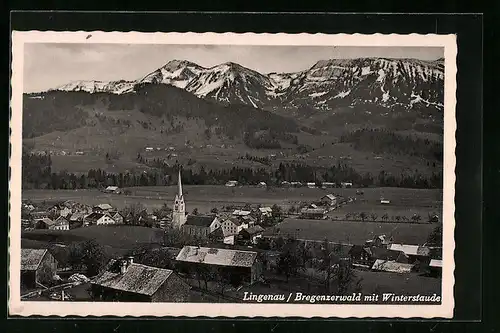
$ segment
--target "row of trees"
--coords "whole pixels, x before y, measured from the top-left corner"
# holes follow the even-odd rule
[[[236,180],[243,185],[265,182],[270,186],[279,185],[284,181],[314,182],[335,182],[339,187],[341,182],[348,181],[363,187],[374,186],[418,188],[442,188],[442,173],[436,173],[426,176],[417,172],[410,174],[404,174],[397,176],[381,171],[376,178],[370,173],[360,173],[351,167],[344,164],[339,163],[328,168],[296,163],[281,163],[275,168],[255,168],[233,167],[229,169],[206,169],[203,165],[199,169],[189,168],[184,169],[182,173],[182,180],[184,184],[201,185],[216,185],[224,184],[230,180]],[[162,186],[175,184],[175,180],[165,175],[174,175],[181,166],[178,162],[172,166],[157,159],[143,162],[153,167],[154,171],[130,173],[109,173],[99,169],[91,169],[85,174],[77,174],[64,171],[56,173],[52,171],[50,156],[27,155],[23,155],[23,188],[79,189],[92,188],[98,188],[112,185],[122,187],[145,186]]]
[[[392,221],[399,222],[412,222],[417,223],[422,221],[422,216],[418,213],[414,214],[410,217],[404,215],[400,215],[390,216],[386,213],[380,216],[374,212],[370,213],[364,212],[354,212],[352,213],[346,213],[344,218],[346,219],[344,220],[363,221],[361,222],[368,221],[376,221],[379,219],[384,222]],[[437,214],[432,213],[428,213],[426,221],[430,223],[438,222]]]

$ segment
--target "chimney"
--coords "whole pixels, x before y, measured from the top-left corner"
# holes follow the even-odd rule
[[[128,261],[124,260],[122,262],[121,260],[120,270],[121,274],[127,273],[126,272],[128,267],[127,262]]]

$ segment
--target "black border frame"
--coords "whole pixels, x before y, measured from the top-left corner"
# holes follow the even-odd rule
[[[297,33],[301,32],[344,33],[457,33],[458,52],[457,57],[457,149],[456,180],[455,277],[455,315],[453,321],[476,321],[481,319],[482,263],[482,171],[482,122],[483,118],[482,105],[482,68],[483,16],[479,14],[383,14],[301,13],[297,14],[249,13],[171,13],[123,12],[119,13],[67,12],[11,12],[11,30],[84,30],[162,32],[174,31],[179,32],[276,32]],[[41,322],[30,319],[18,319],[8,321],[24,325],[15,326],[35,329],[45,327],[54,327],[54,320],[49,317]],[[218,331],[223,323],[234,323],[231,319],[218,318],[209,324],[204,320],[190,320],[193,329],[211,328]],[[94,317],[98,322],[88,322],[90,331],[107,327],[116,330],[124,323],[107,321],[114,317]],[[133,318],[138,321],[126,321],[133,330],[153,330],[154,323],[165,319],[144,320]],[[81,327],[79,316],[58,323],[60,330]],[[263,323],[262,329],[274,331],[288,325],[287,320],[275,318],[278,323]],[[405,322],[418,320],[397,320],[398,324],[384,325],[385,320],[373,324],[371,331],[377,327],[390,331]],[[313,329],[313,321],[298,320],[294,329]],[[330,322],[340,329],[345,328],[351,319],[340,320],[333,318]],[[184,329],[183,321],[172,319],[168,329]],[[261,319],[244,321],[247,328],[254,330]],[[425,326],[432,331],[437,327],[437,322],[425,320]],[[8,224],[4,224],[5,235],[8,235]],[[5,253],[9,252],[5,241]]]

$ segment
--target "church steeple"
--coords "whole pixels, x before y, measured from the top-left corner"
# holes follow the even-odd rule
[[[181,197],[183,196],[182,191],[181,173],[180,169],[179,168],[178,175],[178,196]]]
[[[179,168],[178,175],[178,192],[175,196],[175,199],[172,214],[172,225],[176,228],[180,228],[186,221],[187,220],[186,215],[185,204],[183,195],[182,191],[181,172]]]

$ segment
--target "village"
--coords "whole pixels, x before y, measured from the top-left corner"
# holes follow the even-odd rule
[[[387,280],[389,285],[396,281],[412,281],[417,287],[425,280],[438,287],[433,291],[439,293],[442,264],[441,247],[438,240],[435,244],[424,242],[408,244],[391,234],[367,234],[363,241],[350,242],[301,238],[300,234],[281,230],[287,221],[316,221],[320,223],[334,223],[338,216],[333,217],[329,214],[356,201],[356,197],[346,197],[335,194],[334,184],[315,184],[287,183],[282,186],[322,186],[327,191],[324,196],[293,209],[285,210],[276,204],[268,206],[247,204],[242,206],[228,205],[223,209],[214,208],[209,212],[187,212],[180,171],[177,183],[177,193],[170,208],[165,202],[163,207],[152,212],[139,205],[119,210],[106,202],[92,206],[69,200],[46,207],[30,202],[22,202],[22,239],[35,240],[49,240],[45,242],[23,242],[21,254],[21,297],[26,300],[90,301],[199,302],[241,302],[245,293],[277,293],[281,290],[296,291],[313,291],[341,294],[357,291],[368,294],[385,291],[376,280]],[[121,228],[139,228],[162,232],[163,237],[155,247],[128,248],[119,253],[106,256],[105,245],[90,239],[77,250],[69,244],[58,241],[73,232],[98,229],[97,234]],[[360,213],[347,213],[343,219],[352,219],[352,224],[360,224],[366,220],[377,220],[376,214]],[[102,190],[107,193],[119,195],[124,191],[114,185]],[[97,259],[74,254],[78,252],[96,253]],[[433,214],[426,223],[439,224],[439,217]],[[381,197],[379,205],[391,205],[391,200]],[[227,187],[239,186],[236,181],[228,181]],[[408,223],[418,223],[420,219],[414,216]],[[352,187],[353,183],[342,183],[341,187]],[[363,196],[363,190],[358,190],[356,196]],[[118,231],[113,231],[115,237],[120,237]],[[382,217],[380,223],[390,218]]]

